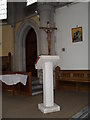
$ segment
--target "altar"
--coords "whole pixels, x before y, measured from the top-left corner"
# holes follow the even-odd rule
[[[0,80],[2,83],[2,89],[3,91],[7,91],[10,92],[11,91],[14,96],[16,92],[19,92],[21,94],[23,90],[22,91],[21,86],[24,87],[26,87],[24,89],[27,87],[28,79],[28,75],[20,74],[10,73],[12,74],[8,74],[0,75]],[[30,79],[29,78],[29,80],[30,80]]]
[[[26,85],[28,75],[27,77],[27,75],[15,74],[8,74],[4,75],[0,75],[0,80],[4,83],[8,85],[14,85],[20,82],[21,83],[24,85]]]

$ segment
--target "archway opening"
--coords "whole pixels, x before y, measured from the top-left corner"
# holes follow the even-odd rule
[[[35,32],[33,28],[31,28],[28,33],[26,39],[26,44],[25,42],[26,48],[26,71],[29,72],[29,71],[32,72],[32,76],[37,76],[37,70],[35,68],[35,62],[37,58],[37,37]]]

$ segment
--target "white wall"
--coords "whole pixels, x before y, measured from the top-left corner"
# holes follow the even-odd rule
[[[88,3],[77,3],[79,4],[75,4],[68,7],[65,7],[56,9],[55,20],[57,28],[58,29],[56,33],[56,53],[60,56],[60,60],[59,65],[61,68],[61,69],[65,69],[69,70],[69,69],[73,70],[77,69],[75,70],[80,69],[78,70],[88,69]],[[83,41],[81,42],[72,43],[72,32],[71,30],[77,26],[75,25],[82,26],[83,32]],[[65,52],[62,51],[62,48],[65,48]]]

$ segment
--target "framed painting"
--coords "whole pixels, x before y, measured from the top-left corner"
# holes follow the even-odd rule
[[[83,41],[82,38],[82,27],[78,27],[76,28],[72,28],[72,42],[78,42]]]

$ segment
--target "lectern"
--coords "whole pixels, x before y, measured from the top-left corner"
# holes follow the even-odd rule
[[[39,56],[35,64],[35,68],[38,69],[43,69],[43,103],[39,104],[38,105],[38,109],[42,110],[41,111],[41,112],[46,113],[54,112],[59,111],[60,111],[60,106],[58,106],[58,105],[54,103],[54,99],[53,84],[53,67],[58,63],[59,57],[60,56],[46,55],[43,55]]]

